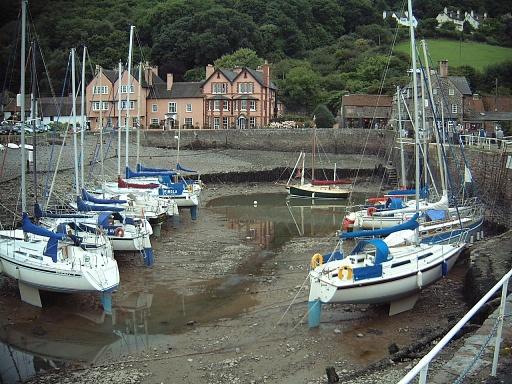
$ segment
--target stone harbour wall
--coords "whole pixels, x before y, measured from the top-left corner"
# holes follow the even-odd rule
[[[288,152],[293,151],[298,152],[302,150],[309,152],[311,151],[314,129],[309,128],[305,129],[265,129],[231,130],[180,130],[180,148],[196,149],[207,148],[222,148],[281,151]],[[366,154],[381,155],[392,145],[395,133],[387,130],[349,129],[319,129],[316,132],[318,152],[352,154],[361,154],[364,147]],[[176,148],[178,131],[172,130],[170,131],[146,131],[143,135],[143,145],[172,148]]]

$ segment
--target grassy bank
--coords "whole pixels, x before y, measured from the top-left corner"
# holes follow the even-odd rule
[[[512,48],[500,47],[487,44],[472,42],[463,42],[452,40],[427,40],[427,47],[433,63],[446,59],[450,66],[456,66],[467,65],[481,71],[487,66],[512,59]],[[410,53],[410,45],[408,41],[397,45],[396,50],[401,52]]]

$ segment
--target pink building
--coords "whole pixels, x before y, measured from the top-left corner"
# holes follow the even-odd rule
[[[216,129],[238,128],[243,129],[267,126],[273,118],[277,117],[281,109],[280,105],[277,101],[277,88],[270,79],[270,66],[266,62],[258,71],[248,68],[237,68],[233,70],[217,69],[210,65],[206,66],[206,79],[202,87],[204,98],[204,121],[206,127]]]
[[[133,69],[128,88],[128,71],[123,69],[120,84],[118,70],[103,70],[97,69],[95,78],[90,82],[86,89],[87,116],[91,130],[97,130],[101,120],[104,126],[111,127],[120,125],[125,127],[127,112],[130,117],[130,126],[136,126],[139,118],[141,126],[146,129],[172,129],[177,127],[198,129],[205,128],[221,129],[236,128],[256,128],[269,125],[270,121],[282,111],[282,106],[277,101],[277,88],[270,80],[270,67],[266,63],[259,69],[241,68],[233,70],[215,69],[209,64],[206,68],[206,80],[199,82],[174,82],[173,74],[167,74],[166,82],[157,75],[158,68],[146,64],[142,69],[140,85],[138,79],[138,66]]]

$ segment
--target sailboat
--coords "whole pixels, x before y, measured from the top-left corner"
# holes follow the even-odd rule
[[[389,315],[393,315],[413,308],[421,289],[435,282],[447,274],[466,245],[462,238],[457,244],[428,244],[420,243],[418,231],[419,203],[419,152],[418,117],[418,101],[417,78],[413,76],[415,144],[415,182],[416,214],[396,230],[414,230],[415,234],[413,244],[391,247],[382,239],[361,240],[350,253],[346,254],[342,248],[343,240],[356,237],[354,233],[346,232],[341,234],[334,251],[324,255],[317,253],[311,259],[309,304],[308,302],[309,327],[319,326],[322,303],[390,303]],[[409,28],[410,32],[413,73],[416,74],[416,56],[414,40],[414,29],[412,21],[412,0],[408,0]]]
[[[316,126],[313,130],[312,151],[312,165],[311,170],[312,174],[312,178],[310,182],[306,182],[304,175],[305,155],[304,151],[300,153],[294,168],[286,185],[288,192],[291,197],[300,197],[316,199],[343,199],[349,197],[351,192],[351,188],[347,187],[346,184],[351,184],[351,180],[336,180],[336,167],[334,170],[334,176],[333,180],[321,180],[315,179],[315,163],[317,142],[316,135]],[[298,166],[301,162],[303,167],[299,170],[300,176],[300,184],[291,184],[291,180],[296,173]]]
[[[42,303],[39,294],[39,290],[44,290],[68,293],[97,292],[102,294],[103,302],[106,310],[110,310],[111,304],[110,294],[119,284],[119,273],[116,261],[107,255],[99,255],[82,248],[80,239],[70,233],[53,232],[31,222],[27,214],[25,175],[25,151],[21,151],[21,173],[22,223],[21,229],[0,231],[0,271],[17,280],[22,300],[30,304],[41,307]],[[20,96],[21,124],[25,123],[25,47],[26,0],[21,1],[22,12]],[[21,148],[25,146],[25,137],[23,129],[21,135]]]

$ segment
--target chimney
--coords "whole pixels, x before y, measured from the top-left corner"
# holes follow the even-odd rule
[[[386,19],[387,13],[386,11],[383,11],[383,19]]]
[[[460,11],[461,10],[457,9],[457,19],[461,18],[460,17]]]
[[[151,71],[154,75],[158,76],[158,66],[150,66]]]
[[[206,79],[207,79],[214,73],[215,69],[213,66],[214,65],[208,64],[206,67]]]
[[[487,12],[484,12],[483,17],[485,20],[487,17]]]
[[[447,14],[448,12],[447,7],[444,7],[444,14]]]
[[[270,67],[267,61],[265,60],[264,64],[262,66],[263,78],[263,82],[265,87],[269,87],[270,79]]]
[[[95,75],[96,77],[99,73],[100,69],[100,65],[96,64],[95,67]]]
[[[237,66],[238,67],[233,68],[233,72],[237,73],[235,74],[240,74],[242,70],[242,68]]]
[[[448,77],[448,60],[441,60],[439,63],[439,73],[441,77]]]
[[[167,90],[170,91],[172,87],[173,83],[173,75],[172,73],[168,73],[167,76]]]
[[[474,12],[475,11],[471,10],[471,17],[474,17]]]

